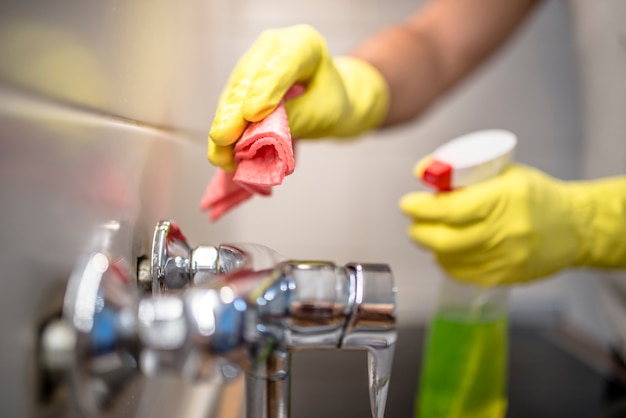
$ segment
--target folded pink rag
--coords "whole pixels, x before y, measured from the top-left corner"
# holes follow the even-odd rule
[[[286,111],[282,101],[277,108],[262,121],[251,123],[246,129],[235,145],[233,152],[237,168],[233,173],[219,169],[207,187],[200,203],[201,210],[208,211],[210,220],[215,221],[233,208],[256,194],[267,196],[271,195],[273,186],[281,184],[285,176],[291,174],[295,168],[293,145]],[[303,93],[304,87],[300,85],[293,85],[283,98],[287,100],[296,97]]]

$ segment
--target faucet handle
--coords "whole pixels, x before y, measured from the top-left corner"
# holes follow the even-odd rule
[[[382,418],[384,414],[397,336],[396,325],[396,289],[390,269],[387,265],[377,264],[363,264],[351,263],[346,266],[353,280],[354,298],[353,310],[342,339],[341,348],[352,349],[368,349],[368,378],[370,397],[370,407],[374,418]]]
[[[179,290],[190,285],[196,285],[206,282],[220,274],[220,253],[224,253],[222,258],[226,260],[230,259],[228,249],[219,249],[214,246],[198,246],[192,249],[185,236],[174,221],[165,220],[157,223],[153,236],[151,263],[152,294],[164,294],[171,290]]]
[[[190,276],[189,261],[191,254],[191,248],[187,242],[186,238],[176,223],[168,220],[158,222],[155,228],[153,238],[151,259],[152,293],[157,294],[165,293],[170,289],[179,289],[188,285],[191,279]]]

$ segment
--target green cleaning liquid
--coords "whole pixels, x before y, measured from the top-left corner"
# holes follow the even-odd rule
[[[448,309],[437,313],[430,323],[422,366],[421,378],[418,390],[416,418],[503,418],[506,414],[506,387],[508,355],[508,325],[507,315],[501,311],[484,306],[478,312],[461,309]]]

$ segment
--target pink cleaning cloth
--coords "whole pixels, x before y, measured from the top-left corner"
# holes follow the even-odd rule
[[[219,169],[207,187],[200,203],[201,210],[208,211],[210,220],[215,221],[232,209],[256,194],[267,196],[271,195],[273,186],[281,184],[285,177],[293,172],[295,168],[294,150],[286,111],[282,101],[275,110],[261,121],[252,123],[248,126],[234,147],[234,158],[237,165],[235,172],[231,173]],[[296,97],[303,93],[304,87],[300,85],[294,85],[287,93],[283,99],[287,100]]]

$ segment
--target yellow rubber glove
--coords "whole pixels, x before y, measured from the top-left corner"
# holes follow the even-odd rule
[[[370,64],[353,57],[331,57],[322,36],[311,27],[304,24],[291,27],[264,31],[239,61],[232,73],[220,98],[209,136],[209,159],[214,165],[228,169],[234,169],[232,146],[239,138],[249,122],[260,121],[275,109],[289,88],[297,82],[306,86],[304,94],[285,103],[293,136],[298,138],[351,137],[377,127],[382,123],[388,109],[389,95],[387,84],[380,73]]]
[[[414,241],[433,252],[441,265],[453,278],[483,286],[526,282],[550,275],[568,267],[581,266],[604,268],[626,268],[626,176],[587,182],[566,182],[558,180],[530,167],[513,165],[498,177],[461,190],[437,194],[418,192],[407,194],[400,201],[400,209],[413,220],[408,233]],[[418,163],[416,170],[418,175],[424,164]]]

